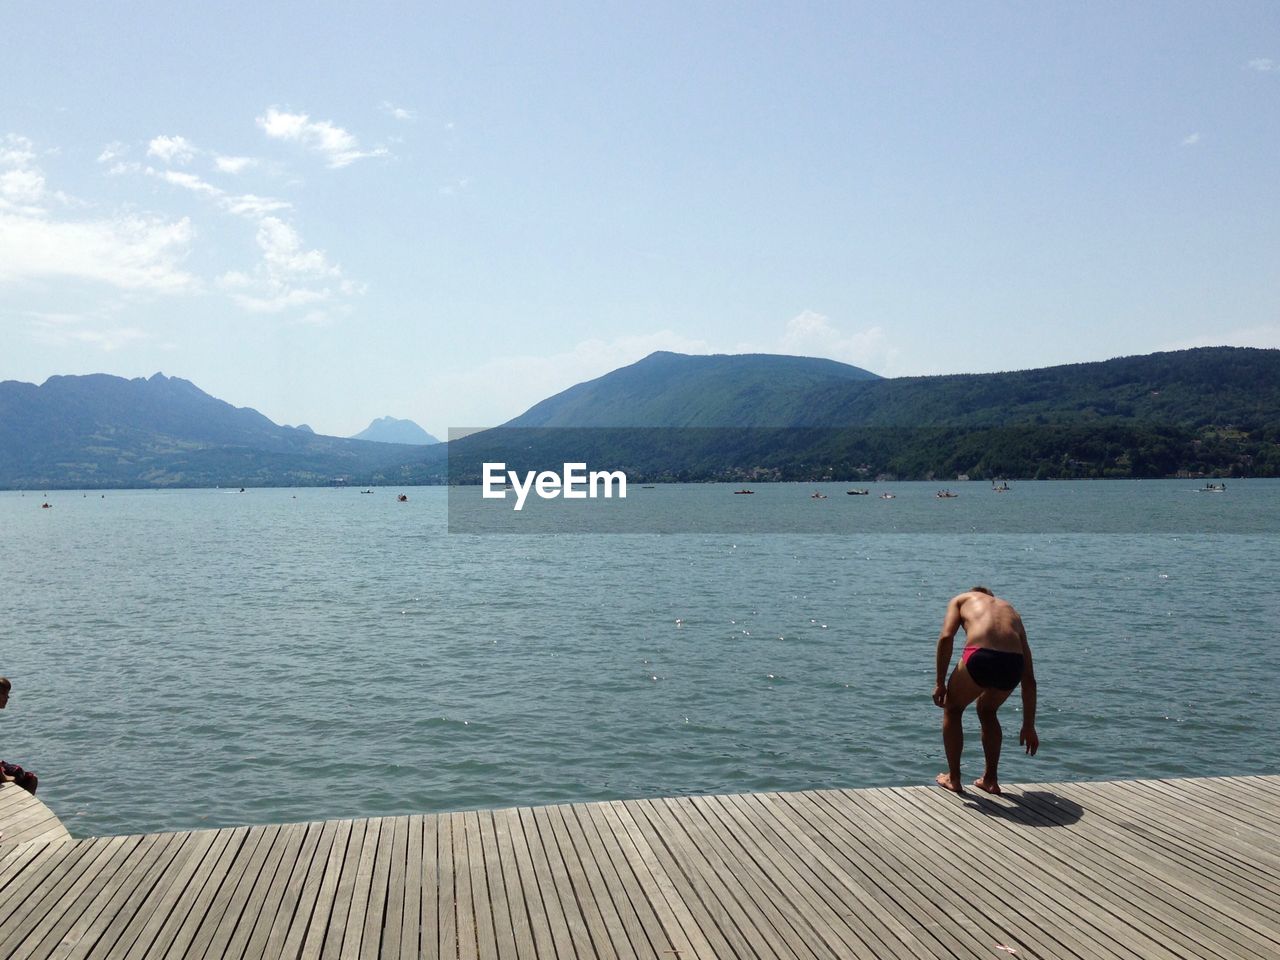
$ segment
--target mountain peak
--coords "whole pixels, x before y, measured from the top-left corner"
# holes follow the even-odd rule
[[[351,438],[376,442],[421,445],[430,445],[438,443],[437,439],[411,420],[399,419],[389,416],[385,416],[374,419],[367,428]]]

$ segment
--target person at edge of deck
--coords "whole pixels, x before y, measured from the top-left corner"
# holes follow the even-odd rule
[[[938,775],[935,782],[945,789],[962,794],[960,760],[963,748],[962,714],[967,706],[976,700],[985,760],[984,774],[973,785],[989,793],[999,794],[998,769],[1003,734],[996,712],[1020,682],[1022,687],[1023,721],[1018,743],[1034,756],[1040,743],[1035,728],[1036,686],[1031,653],[1020,615],[1009,602],[998,598],[985,586],[976,586],[949,601],[937,646],[937,679],[932,701],[943,710],[942,734],[949,770]],[[943,684],[952,654],[954,636],[963,627],[967,641],[959,662],[948,681]]]
[[[34,795],[38,785],[38,778],[35,773],[28,771],[17,765],[0,760],[0,783],[11,781]],[[0,677],[0,709],[4,709],[7,705],[11,688],[11,682],[5,677]]]

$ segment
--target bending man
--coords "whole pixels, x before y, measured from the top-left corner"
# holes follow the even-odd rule
[[[937,646],[937,681],[933,694],[934,703],[943,709],[943,739],[949,770],[936,776],[939,787],[961,793],[960,760],[963,747],[962,713],[976,699],[985,759],[984,775],[973,784],[988,793],[999,794],[998,767],[1003,735],[996,712],[1018,684],[1022,684],[1023,722],[1019,742],[1030,756],[1036,753],[1039,743],[1034,724],[1036,708],[1036,686],[1030,650],[1020,616],[1011,604],[994,596],[987,587],[978,586],[950,600]],[[963,627],[967,643],[948,683],[943,684],[952,654],[954,636]]]

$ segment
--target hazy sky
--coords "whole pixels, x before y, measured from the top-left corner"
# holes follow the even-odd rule
[[[280,421],[347,436],[382,414],[413,418],[433,433],[505,420],[547,395],[661,349],[697,352],[765,351],[827,356],[889,375],[1024,368],[1215,342],[1280,347],[1280,4],[1262,3],[527,4],[94,2],[0,3],[0,378],[39,382],[56,373],[171,374]]]

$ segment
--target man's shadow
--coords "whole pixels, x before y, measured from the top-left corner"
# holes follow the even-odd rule
[[[966,805],[982,814],[1032,827],[1058,827],[1077,823],[1084,815],[1085,809],[1074,801],[1049,791],[1007,791],[998,796],[989,797],[976,795],[966,790],[966,795],[969,799]]]

